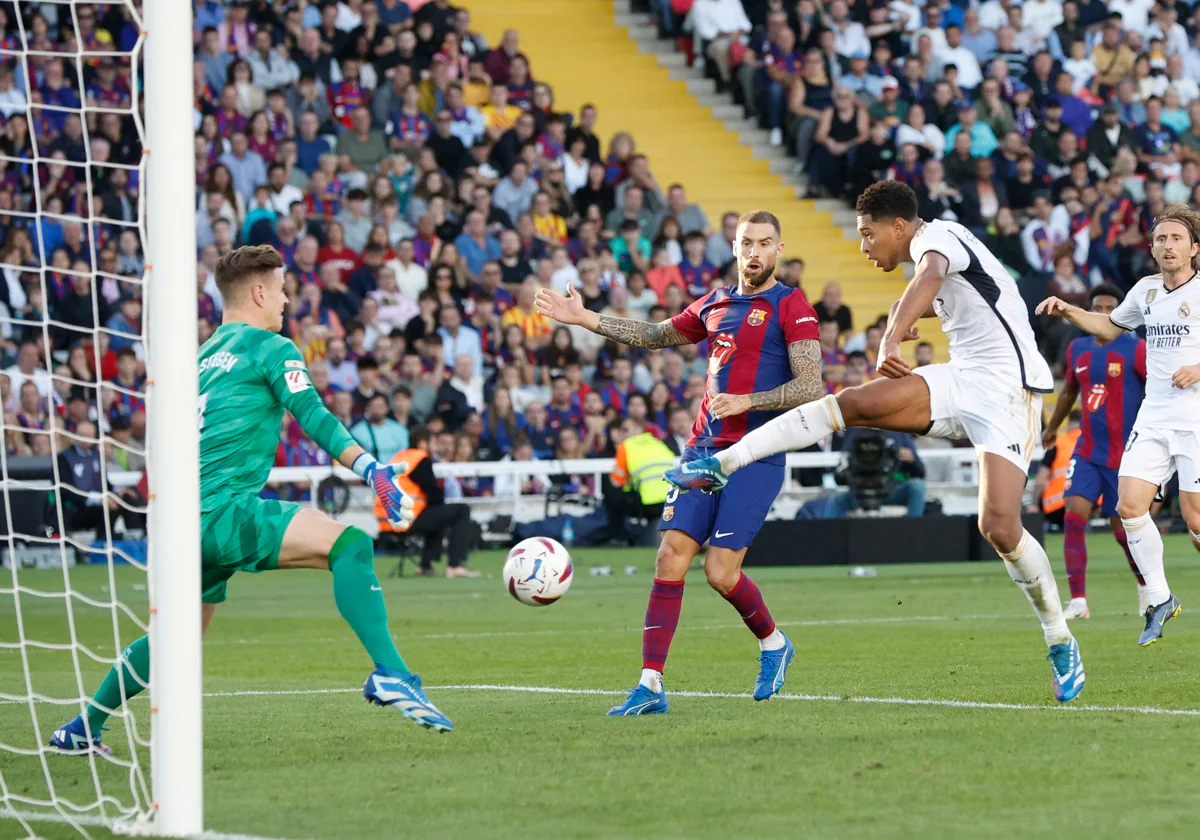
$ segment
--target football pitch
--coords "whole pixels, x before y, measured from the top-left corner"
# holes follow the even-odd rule
[[[575,550],[576,580],[566,599],[545,609],[514,602],[499,582],[502,553],[479,553],[471,561],[492,579],[385,579],[383,583],[398,647],[457,728],[444,736],[418,729],[396,713],[363,704],[360,687],[371,666],[335,610],[326,572],[283,572],[235,577],[204,644],[205,825],[215,833],[298,840],[397,835],[434,838],[1043,837],[1123,837],[1200,830],[1200,619],[1200,557],[1179,537],[1167,538],[1167,570],[1185,609],[1156,646],[1140,650],[1133,577],[1111,537],[1090,536],[1089,600],[1093,618],[1072,625],[1081,644],[1088,686],[1069,707],[1054,703],[1040,628],[999,562],[879,566],[877,578],[850,578],[845,568],[751,569],[775,615],[799,649],[782,696],[764,704],[750,699],[758,648],[730,606],[708,588],[696,561],[665,678],[672,711],[666,716],[618,719],[603,716],[635,683],[640,669],[640,631],[652,572],[653,550]],[[69,640],[62,602],[22,596],[26,635],[49,643]],[[32,651],[34,690],[66,697],[76,684],[68,653]],[[48,756],[57,794],[81,804],[96,796],[86,760]],[[46,785],[39,760],[0,752],[0,767],[10,794],[45,797]],[[0,742],[31,748],[35,740],[28,705],[0,704]],[[108,612],[76,608],[76,632],[110,657],[112,633]],[[0,693],[25,693],[19,653],[0,650]],[[86,595],[105,597],[106,569],[73,569],[72,585]],[[137,609],[145,606],[140,577],[126,569],[117,576],[120,595]],[[105,790],[128,802],[127,772],[99,762]],[[40,742],[74,710],[39,704]],[[21,571],[23,586],[61,590],[62,573]],[[0,640],[17,638],[12,602],[0,601]],[[122,723],[114,718],[105,738],[119,756],[129,754]],[[79,836],[65,825],[39,821],[34,827],[46,839]],[[1048,546],[1065,597],[1060,537]],[[25,836],[21,825],[0,818],[0,838]],[[89,691],[104,672],[94,662],[84,669]],[[612,577],[591,576],[590,566],[613,566]],[[132,704],[144,724],[149,705],[141,698]],[[392,565],[380,557],[381,578]]]

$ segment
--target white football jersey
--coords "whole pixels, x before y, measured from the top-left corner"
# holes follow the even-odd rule
[[[934,309],[948,338],[951,366],[966,369],[986,369],[996,376],[1005,378],[1032,392],[1048,393],[1053,391],[1053,378],[1049,366],[1039,353],[1025,303],[1014,280],[997,258],[964,226],[956,222],[934,220],[923,224],[912,239],[910,252],[915,264],[928,252],[937,252],[949,261],[949,270],[934,302]]]
[[[1200,430],[1200,384],[1181,390],[1172,386],[1172,377],[1179,368],[1200,363],[1200,281],[1198,272],[1190,280],[1172,290],[1165,289],[1161,273],[1145,277],[1133,287],[1110,317],[1115,324],[1129,331],[1145,325],[1147,375],[1145,396],[1135,425],[1172,430]]]

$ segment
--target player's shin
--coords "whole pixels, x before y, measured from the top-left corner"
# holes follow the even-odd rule
[[[1064,557],[1071,598],[1086,598],[1086,574],[1087,560],[1086,533],[1087,523],[1084,517],[1068,510],[1064,516]]]
[[[776,629],[776,625],[757,585],[745,573],[740,573],[739,580],[732,590],[723,596],[737,611],[742,620],[759,641],[761,650],[777,650],[785,645],[784,635]]]
[[[1042,626],[1046,643],[1050,646],[1067,643],[1071,637],[1063,612],[1055,579],[1045,550],[1027,531],[1023,531],[1021,538],[1015,550],[1001,554],[1010,577],[1025,594]]]
[[[335,602],[339,612],[355,633],[375,664],[389,670],[406,673],[410,670],[394,645],[389,631],[387,613],[381,586],[375,573],[373,543],[366,533],[357,528],[349,527],[340,535],[330,551],[329,564],[332,573]]]
[[[1166,579],[1164,565],[1164,545],[1160,534],[1149,513],[1130,519],[1122,518],[1127,540],[1129,551],[1135,561],[1147,588],[1146,596],[1150,605],[1157,605],[1167,601],[1170,596],[1170,590]]]
[[[845,428],[841,412],[835,397],[831,395],[791,410],[743,436],[741,440],[718,455],[723,473],[729,474],[753,462],[778,453],[804,449]]]
[[[682,604],[684,581],[672,581],[655,578],[652,587],[645,617],[643,632],[643,668],[641,684],[656,692],[662,690],[661,678],[671,643],[678,625]]]
[[[150,648],[148,636],[142,636],[127,647],[101,683],[84,713],[93,736],[98,733],[111,714],[128,700],[142,692],[149,683],[150,669]]]

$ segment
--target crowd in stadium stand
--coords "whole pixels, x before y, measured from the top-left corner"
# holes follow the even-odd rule
[[[218,257],[240,244],[273,244],[284,256],[289,307],[283,330],[304,350],[313,384],[360,442],[382,460],[406,446],[415,425],[431,428],[435,456],[445,461],[584,457],[612,454],[622,417],[634,417],[677,450],[686,438],[705,387],[706,347],[643,352],[547,321],[532,309],[537,288],[576,286],[590,310],[661,321],[732,277],[731,244],[739,208],[710,220],[679,184],[660,184],[630,134],[597,137],[594,106],[555,102],[551,79],[538,76],[512,29],[494,46],[472,29],[469,10],[442,0],[238,0],[195,3],[196,281],[202,343],[221,321],[221,303],[212,273]],[[1127,287],[1148,262],[1146,233],[1163,202],[1193,200],[1200,167],[1200,43],[1190,9],[1172,0],[928,2],[922,7],[900,0],[635,0],[686,46],[813,176],[813,194],[852,198],[874,178],[902,179],[918,192],[923,217],[957,219],[987,240],[1033,299],[1048,291],[1076,301],[1102,279]],[[128,108],[136,78],[127,55],[139,36],[124,4],[29,4],[0,8],[2,46],[61,53],[0,61],[0,114],[4,118],[0,172],[0,342],[4,357],[0,385],[10,454],[50,451],[48,436],[23,432],[98,420],[115,439],[144,439],[140,285],[143,257],[138,235],[140,139]],[[881,325],[854,325],[834,278],[812,278],[830,392],[871,378]],[[279,465],[328,463],[290,419],[281,428]],[[1070,331],[1041,329],[1050,359],[1060,363]],[[497,491],[480,480],[450,483],[450,497]],[[784,283],[800,285],[805,265],[794,256],[778,270]],[[137,469],[137,457],[116,447],[113,465]],[[930,346],[917,347],[918,363],[931,362]]]

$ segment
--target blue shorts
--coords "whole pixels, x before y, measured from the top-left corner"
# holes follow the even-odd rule
[[[1071,459],[1068,470],[1064,496],[1080,496],[1094,504],[1102,497],[1101,511],[1104,516],[1109,517],[1117,516],[1118,487],[1118,469],[1102,466],[1076,456]]]
[[[785,473],[784,465],[759,461],[750,464],[734,473],[725,488],[718,492],[710,494],[695,490],[683,493],[673,486],[667,495],[658,527],[659,531],[680,530],[702,545],[707,541],[713,546],[735,550],[747,549],[762,526],[782,486]],[[712,454],[715,450],[687,448],[681,459],[688,461]]]

